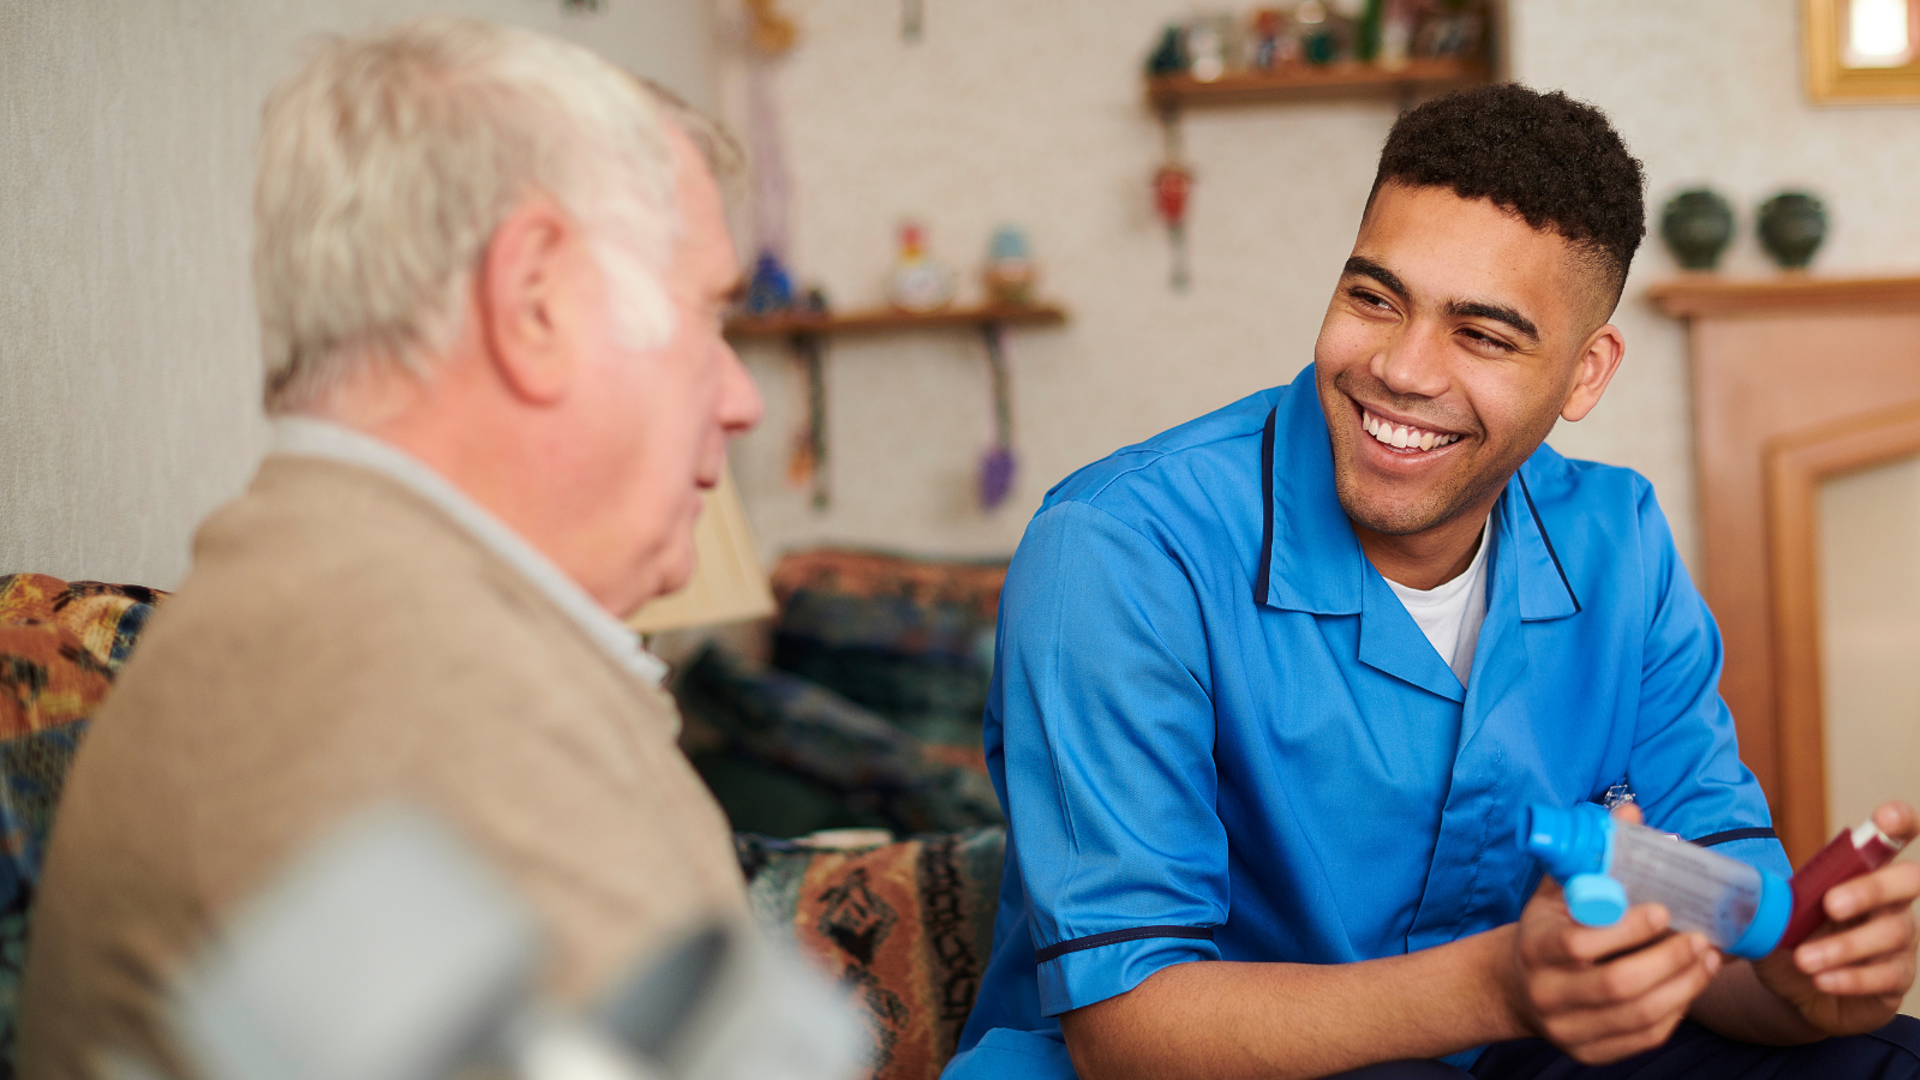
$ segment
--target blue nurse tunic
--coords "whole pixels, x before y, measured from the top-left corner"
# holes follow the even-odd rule
[[[989,769],[1011,825],[992,956],[949,1076],[1071,1076],[1056,1016],[1127,991],[1162,967],[1202,959],[1338,964],[1424,949],[1516,920],[1539,875],[1514,838],[1525,804],[1593,801],[1626,780],[1651,824],[1782,874],[1790,872],[1756,779],[1739,761],[1731,716],[1717,692],[1722,656],[1716,625],[1685,572],[1648,482],[1630,470],[1565,459],[1543,445],[1511,479],[1493,512],[1487,611],[1464,688],[1363,553],[1336,497],[1327,429],[1310,367],[1290,385],[1257,394],[1078,471],[1053,489],[1025,533],[1006,580],[985,733]]]

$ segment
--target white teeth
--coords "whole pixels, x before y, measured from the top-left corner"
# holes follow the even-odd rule
[[[1461,436],[1457,434],[1444,434],[1404,425],[1396,425],[1383,421],[1363,409],[1362,420],[1364,430],[1382,443],[1397,448],[1415,448],[1424,451],[1446,446],[1459,440]]]

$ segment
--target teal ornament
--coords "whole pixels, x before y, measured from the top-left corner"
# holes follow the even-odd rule
[[[1184,46],[1184,30],[1178,23],[1166,26],[1147,62],[1148,75],[1155,77],[1162,77],[1185,73],[1187,64]]]
[[[1664,206],[1660,226],[1661,236],[1683,269],[1712,271],[1734,235],[1734,217],[1730,206],[1724,198],[1709,189],[1699,188],[1680,192]]]
[[[1824,239],[1827,224],[1823,203],[1807,192],[1787,191],[1776,195],[1761,206],[1757,216],[1757,230],[1762,244],[1781,269],[1801,269],[1807,266]]]

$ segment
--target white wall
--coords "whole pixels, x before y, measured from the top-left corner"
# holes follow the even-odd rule
[[[829,540],[952,553],[1009,552],[1046,488],[1077,466],[1261,387],[1287,380],[1305,364],[1395,110],[1391,104],[1353,103],[1193,112],[1186,121],[1187,152],[1200,177],[1192,210],[1193,292],[1177,297],[1166,288],[1167,242],[1149,207],[1147,181],[1161,154],[1160,129],[1142,102],[1138,68],[1160,24],[1192,11],[1190,0],[1105,0],[1034,4],[1013,0],[927,0],[926,35],[917,46],[899,40],[900,0],[787,0],[804,37],[776,75],[795,185],[794,250],[797,269],[848,308],[877,302],[897,218],[924,216],[935,253],[973,273],[997,222],[1025,224],[1046,267],[1045,292],[1072,308],[1072,326],[1016,336],[1014,373],[1022,478],[1012,503],[991,516],[973,506],[974,465],[991,432],[987,376],[977,342],[965,335],[898,335],[838,342],[828,370],[835,506],[820,515],[784,479],[784,462],[803,399],[782,347],[756,344],[745,353],[769,397],[768,423],[739,447],[736,468],[765,548]],[[1514,75],[1539,87],[1560,87],[1605,107],[1649,170],[1652,216],[1675,190],[1705,181],[1736,202],[1743,232],[1725,268],[1760,273],[1764,262],[1749,232],[1752,207],[1783,184],[1803,184],[1827,197],[1834,229],[1817,271],[1920,267],[1920,107],[1814,109],[1802,99],[1797,0],[1511,0]],[[1552,437],[1562,451],[1632,466],[1653,479],[1688,556],[1694,551],[1694,505],[1683,331],[1641,300],[1647,285],[1675,269],[1657,238],[1648,239],[1618,318],[1630,342],[1626,367],[1596,414]],[[723,106],[737,119],[743,97],[738,56],[723,56]]]
[[[210,509],[240,491],[265,441],[258,403],[258,336],[248,272],[251,160],[259,107],[268,88],[297,62],[301,40],[319,32],[352,31],[424,11],[452,10],[528,25],[579,41],[701,103],[711,100],[709,7],[701,0],[603,0],[600,13],[562,13],[559,0],[349,0],[180,0],[146,3],[21,1],[0,4],[0,423],[0,569],[171,586],[185,570],[191,529]]]
[[[938,254],[972,272],[996,223],[1024,223],[1046,268],[1045,291],[1072,307],[1072,326],[1015,335],[1013,360],[1022,479],[1011,503],[990,516],[974,506],[974,470],[991,431],[987,377],[977,342],[963,334],[846,339],[828,362],[835,507],[817,515],[783,477],[800,384],[778,345],[746,351],[769,399],[768,423],[738,446],[737,471],[764,549],[827,540],[956,553],[1008,552],[1046,487],[1077,466],[1302,368],[1393,113],[1391,105],[1353,103],[1192,113],[1186,125],[1189,156],[1200,176],[1193,212],[1194,291],[1179,297],[1166,290],[1166,241],[1147,204],[1146,181],[1160,155],[1160,131],[1141,102],[1138,65],[1158,25],[1191,9],[1188,0],[928,0],[924,41],[899,41],[900,0],[785,0],[804,36],[777,76],[794,171],[796,263],[847,307],[876,301],[898,217],[923,215]],[[253,131],[260,99],[313,31],[350,29],[442,4],[412,0],[95,3],[0,4],[0,417],[0,569],[171,585],[183,571],[192,524],[242,485],[261,446],[246,214]],[[1827,197],[1835,228],[1816,270],[1914,268],[1920,255],[1920,107],[1813,109],[1802,100],[1795,0],[1512,0],[1515,74],[1601,103],[1648,165],[1654,205],[1691,182],[1709,182],[1735,199],[1745,231],[1757,200],[1783,184],[1806,184]],[[1690,556],[1695,535],[1683,333],[1638,297],[1673,265],[1656,240],[1642,254],[1619,319],[1630,339],[1628,364],[1599,411],[1553,438],[1566,452],[1632,465],[1653,479]],[[458,0],[453,7],[573,36],[695,98],[707,99],[709,3],[732,15],[738,0],[603,0],[600,14],[562,15],[558,0]],[[741,90],[736,56],[725,57],[721,104],[738,122]],[[1758,249],[1744,232],[1728,267],[1758,272]]]

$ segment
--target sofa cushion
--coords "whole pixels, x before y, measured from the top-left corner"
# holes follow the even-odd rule
[[[877,826],[902,834],[966,829],[1005,821],[988,777],[931,752],[925,743],[864,708],[805,679],[751,662],[709,645],[677,675],[673,687],[686,718],[686,749],[738,830],[792,836],[836,827]]]
[[[789,940],[848,988],[871,1037],[869,1062],[875,1080],[935,1080],[951,1056],[973,1005],[990,950],[1004,854],[1004,829],[984,828],[849,851],[817,850],[799,843],[737,833],[735,840],[755,917],[770,934]]]
[[[772,573],[772,587],[782,606],[774,631],[773,665],[814,681],[883,716],[928,743],[950,748],[979,767],[980,724],[990,678],[998,598],[1006,573],[1006,561],[928,561],[895,555],[839,549],[826,549],[786,555]]]

